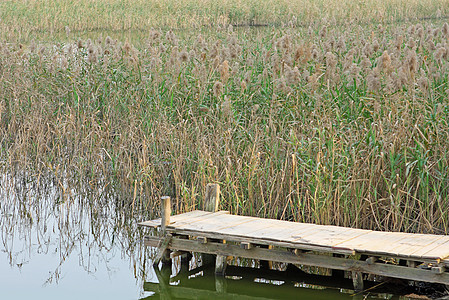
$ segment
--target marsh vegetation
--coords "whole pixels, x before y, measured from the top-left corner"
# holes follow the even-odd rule
[[[58,191],[49,205],[36,198],[35,208],[43,209],[47,206],[63,207],[77,201],[80,191],[89,192],[89,204],[101,211],[110,205],[109,194],[126,214],[126,222],[145,219],[157,209],[160,195],[170,195],[178,212],[201,207],[205,185],[217,181],[222,187],[222,208],[238,214],[383,230],[448,234],[449,104],[448,100],[449,32],[446,1],[302,1],[165,1],[162,7],[158,1],[58,1],[51,5],[46,1],[1,1],[0,9],[0,166],[5,178],[21,178],[22,184],[51,182]],[[240,25],[265,24],[262,28]]]

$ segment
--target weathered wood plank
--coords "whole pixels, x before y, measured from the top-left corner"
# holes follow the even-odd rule
[[[245,217],[243,218],[239,216],[233,215],[227,215],[229,214],[223,215],[214,214],[210,217],[206,218],[187,224],[183,224],[182,227],[183,229],[198,230],[196,231],[214,232],[226,228],[235,226],[256,220],[256,218],[250,217]],[[176,223],[173,227],[180,227]]]
[[[292,235],[291,238],[286,239],[286,241],[289,241],[301,243],[306,243],[314,245],[328,245],[329,247],[333,247],[338,245],[343,242],[347,242],[361,236],[368,234],[370,231],[358,229],[349,229],[342,231],[335,231],[334,229],[322,228],[319,227],[313,231],[308,231],[302,234]]]
[[[437,241],[444,237],[442,236],[431,235],[421,234],[413,234],[392,244],[388,247],[385,248],[385,251],[394,255],[406,256],[410,256],[419,249],[432,245]]]
[[[424,257],[424,254],[434,249],[440,245],[445,243],[446,241],[447,240],[443,238],[445,236],[441,236],[443,237],[440,239],[437,240],[431,244],[424,247],[419,248],[414,251],[408,255],[409,257],[420,258]],[[436,260],[437,259],[444,258],[443,253],[435,255]],[[425,257],[430,257],[429,255],[425,255]]]
[[[293,248],[297,248],[302,250],[306,250],[324,252],[335,253],[349,255],[354,255],[355,251],[347,249],[335,249],[327,247],[323,247],[311,245],[303,244],[297,244],[286,242],[279,241],[275,240],[254,238],[248,237],[241,237],[239,236],[222,234],[218,232],[208,232],[179,229],[171,232],[177,232],[175,233],[195,236],[202,235],[202,236],[214,239],[222,239],[230,241],[239,242],[249,242],[254,244],[267,245],[271,245],[277,247]]]
[[[441,259],[445,258],[449,256],[449,237],[445,236],[442,237],[444,238],[439,239],[433,243],[414,252],[409,256],[418,257],[436,257],[440,259]]]
[[[212,220],[222,215],[230,215],[228,211],[220,211],[216,212],[207,212],[207,214],[196,216],[198,217],[192,218],[187,218],[179,221],[173,222],[168,226],[172,228],[186,226],[193,224],[197,222]]]
[[[172,216],[171,215],[170,222],[171,223],[179,222],[181,221],[191,219],[195,219],[195,218],[209,214],[213,213],[199,210],[195,210],[193,211],[184,213]],[[157,219],[142,222],[138,223],[139,226],[154,227],[159,227],[161,224],[161,218],[157,218]]]
[[[225,234],[233,234],[241,236],[251,236],[252,233],[258,230],[272,226],[272,223],[268,222],[264,222],[264,219],[261,219],[255,218],[250,221],[245,223],[239,224],[235,226],[225,227],[227,228],[221,228],[220,231],[221,232]]]
[[[255,231],[251,233],[251,236],[258,239],[267,239],[277,241],[283,241],[283,236],[290,236],[290,237],[294,234],[300,234],[305,232],[310,231],[315,229],[317,225],[311,224],[292,223],[296,225],[288,225],[293,222],[283,222],[277,225],[275,221],[272,223],[266,223],[271,226],[265,227]]]
[[[343,258],[305,253],[299,253],[296,255],[288,251],[273,249],[272,250],[255,247],[247,250],[243,249],[238,245],[211,243],[200,245],[195,241],[183,239],[172,238],[169,247],[173,249],[214,254],[225,256],[232,256],[264,260],[268,260],[312,266],[374,274],[383,276],[436,283],[449,284],[449,273],[436,274],[429,270],[379,263],[368,264],[366,261],[362,261]],[[156,237],[146,237],[146,245],[152,245],[159,242],[160,238]]]
[[[384,247],[390,243],[394,242],[406,237],[406,236],[401,233],[393,232],[395,233],[387,232],[382,232],[372,231],[366,234],[344,242],[338,243],[334,246],[350,248],[360,253],[378,253],[384,249]]]

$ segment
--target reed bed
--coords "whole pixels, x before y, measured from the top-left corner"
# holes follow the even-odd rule
[[[109,37],[57,43],[0,43],[0,165],[5,172],[33,180],[50,177],[60,188],[59,203],[72,202],[78,183],[97,194],[112,190],[132,215],[140,216],[157,209],[160,195],[170,194],[178,211],[190,210],[201,205],[205,184],[218,181],[222,188],[222,207],[234,213],[299,221],[395,231],[448,233],[449,142],[448,113],[449,24],[445,23],[413,22],[406,25],[386,24],[361,26],[357,19],[340,26],[336,20],[326,19],[306,27],[297,27],[293,21],[280,27],[257,31],[237,30],[231,26],[221,26],[213,35],[185,34],[180,38],[175,30],[149,29],[141,46]]]

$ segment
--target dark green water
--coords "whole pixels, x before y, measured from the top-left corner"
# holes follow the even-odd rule
[[[112,192],[101,191],[95,200],[89,195],[89,189],[74,189],[66,182],[38,179],[24,175],[19,179],[4,175],[0,179],[0,283],[1,299],[229,299],[350,299],[359,298],[390,299],[399,298],[389,291],[377,290],[354,296],[349,278],[336,280],[330,277],[306,274],[294,266],[286,271],[272,270],[266,271],[242,266],[255,265],[252,261],[244,261],[228,267],[226,278],[215,277],[213,269],[202,267],[200,261],[194,258],[188,266],[181,264],[179,259],[174,261],[171,267],[154,270],[151,265],[154,249],[144,247],[141,241],[146,233],[137,228],[136,223],[145,217],[138,213],[130,214],[128,205],[117,195]]]

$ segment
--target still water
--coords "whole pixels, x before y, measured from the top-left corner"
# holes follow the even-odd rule
[[[228,268],[226,279],[216,278],[212,269],[202,267],[199,259],[193,259],[188,266],[175,259],[172,266],[154,269],[151,264],[151,259],[154,255],[154,249],[144,247],[142,241],[144,234],[135,224],[146,217],[135,212],[131,214],[128,206],[115,193],[98,191],[95,196],[89,195],[89,189],[81,190],[70,188],[68,184],[53,180],[44,181],[40,178],[16,177],[4,175],[0,177],[0,283],[1,299],[212,299],[354,299],[350,281],[332,282],[315,275],[306,275],[298,269],[283,271],[263,271],[242,266],[252,262],[238,263]],[[370,292],[355,297],[391,299],[399,297],[389,293]]]

